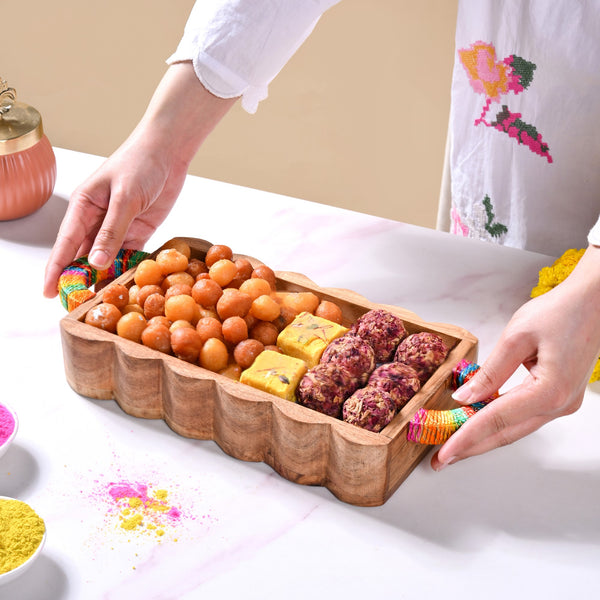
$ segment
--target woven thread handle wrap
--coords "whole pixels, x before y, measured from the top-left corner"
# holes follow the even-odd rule
[[[407,434],[407,440],[417,443],[433,445],[443,444],[454,433],[472,416],[500,395],[496,392],[488,400],[470,405],[444,411],[421,409],[417,411],[409,423]],[[457,389],[469,380],[480,369],[479,365],[462,359],[453,370],[452,383],[453,389]]]
[[[58,286],[60,299],[63,306],[70,312],[95,295],[89,288],[95,284],[104,280],[116,278],[149,256],[147,252],[129,249],[121,249],[117,255],[111,267],[105,270],[96,270],[90,266],[86,256],[77,259],[65,269],[59,278]]]

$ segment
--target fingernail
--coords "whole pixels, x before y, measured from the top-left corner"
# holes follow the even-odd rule
[[[460,402],[466,402],[470,399],[472,395],[472,391],[469,386],[463,386],[453,392],[452,397],[455,401]]]
[[[440,465],[436,468],[436,471],[441,471],[446,467],[452,464],[457,461],[457,457],[450,457],[446,462],[442,463],[438,464]]]
[[[109,256],[105,251],[101,250],[93,250],[88,257],[88,262],[93,266],[101,268],[105,267],[109,261]]]

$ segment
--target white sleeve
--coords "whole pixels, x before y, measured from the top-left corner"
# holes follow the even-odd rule
[[[588,235],[588,244],[596,246],[600,246],[600,216],[598,220],[594,226],[590,231]]]
[[[219,97],[228,98],[242,96],[242,107],[251,114],[256,111],[259,102],[267,97],[269,84],[310,34],[323,12],[341,0],[197,0],[193,7],[180,42],[175,52],[167,60],[168,64],[191,60],[199,80],[210,92]]]

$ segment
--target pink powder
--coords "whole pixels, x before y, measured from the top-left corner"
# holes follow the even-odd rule
[[[140,483],[130,484],[132,483],[120,483],[116,484],[110,484],[109,495],[115,500],[127,498],[138,498],[144,503],[149,501],[150,499],[147,494],[148,486]]]
[[[13,416],[11,412],[4,406],[0,404],[0,446],[7,442],[13,433],[15,428],[15,421]]]

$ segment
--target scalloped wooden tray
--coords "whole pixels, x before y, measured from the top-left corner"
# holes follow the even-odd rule
[[[126,414],[139,418],[163,419],[173,431],[185,437],[215,441],[227,454],[244,461],[265,462],[286,479],[300,484],[325,486],[341,501],[360,506],[379,506],[388,499],[428,452],[431,446],[410,443],[406,438],[408,423],[418,408],[446,409],[456,406],[450,397],[452,368],[462,359],[476,361],[478,340],[471,334],[457,326],[425,322],[416,315],[399,307],[375,304],[352,291],[320,288],[301,274],[277,271],[278,289],[292,291],[313,291],[322,298],[336,301],[342,308],[344,325],[349,326],[362,314],[374,308],[384,308],[400,316],[409,332],[431,331],[441,336],[452,348],[446,360],[411,400],[380,433],[373,433],[256,389],[83,323],[86,312],[101,301],[102,292],[63,318],[60,323],[66,377],[70,386],[81,395],[97,399],[114,399]],[[182,238],[191,246],[193,256],[203,258],[211,243],[193,238]],[[134,268],[116,280],[127,285],[133,283]],[[255,266],[262,263],[254,258],[245,256]]]

